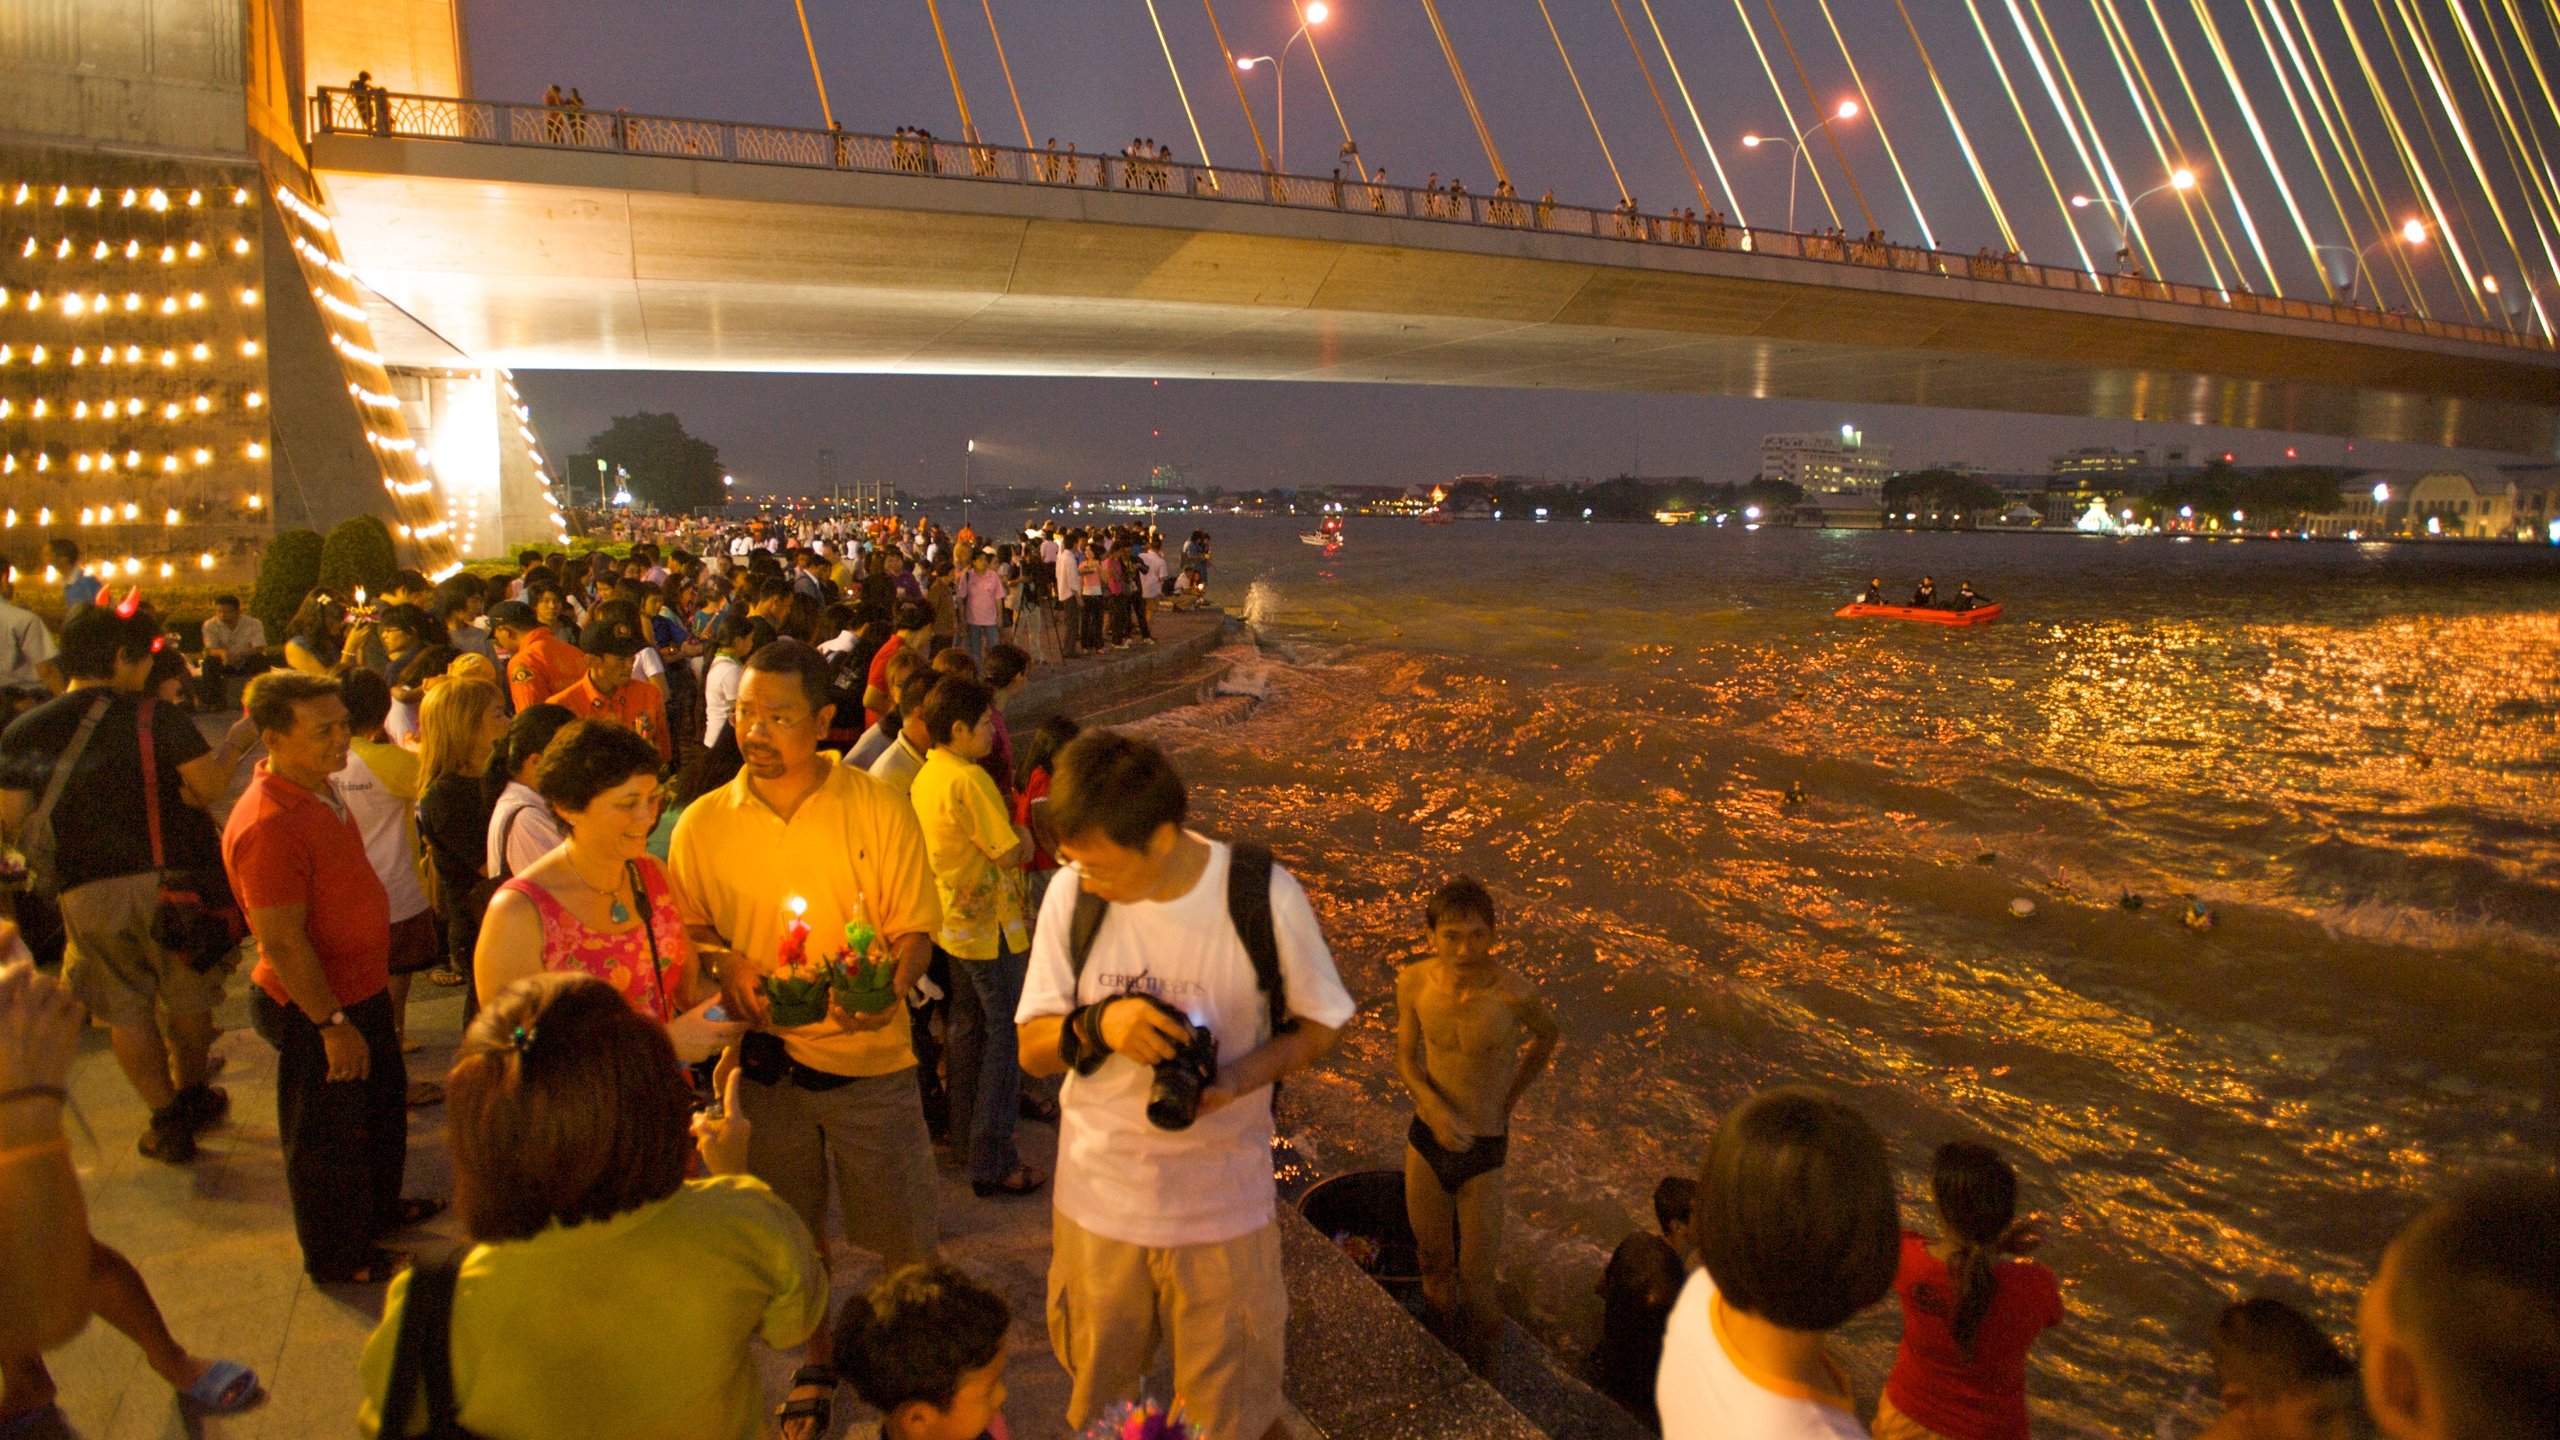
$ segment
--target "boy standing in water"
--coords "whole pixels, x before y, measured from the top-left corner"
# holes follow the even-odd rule
[[[1548,1009],[1523,980],[1491,959],[1497,921],[1492,897],[1481,883],[1461,876],[1445,883],[1426,903],[1430,956],[1398,975],[1398,1069],[1416,1103],[1405,1162],[1405,1190],[1410,1221],[1417,1238],[1426,1301],[1443,1324],[1455,1320],[1461,1354],[1480,1371],[1491,1361],[1501,1328],[1496,1283],[1504,1200],[1500,1170],[1507,1157],[1508,1119],[1519,1098],[1551,1061],[1560,1032]]]

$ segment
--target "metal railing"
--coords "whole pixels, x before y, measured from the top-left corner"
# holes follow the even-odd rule
[[[1115,155],[648,115],[329,87],[311,97],[313,132],[591,151],[1043,186],[1073,186],[1609,239],[1648,246],[1722,250],[2322,322],[2535,351],[2552,347],[2528,333],[2352,306],[2047,265],[1979,253],[1968,255],[1888,242],[1733,225],[1721,219],[1606,210],[1525,197],[1375,183],[1357,176],[1315,177]]]

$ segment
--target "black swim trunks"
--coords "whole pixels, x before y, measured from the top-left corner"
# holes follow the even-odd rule
[[[1453,1152],[1440,1145],[1430,1127],[1417,1115],[1409,1126],[1408,1141],[1429,1167],[1443,1190],[1454,1196],[1468,1181],[1501,1168],[1507,1159],[1507,1135],[1479,1137],[1463,1150]]]

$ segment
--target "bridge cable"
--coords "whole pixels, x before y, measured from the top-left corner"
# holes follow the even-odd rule
[[[2135,110],[2164,174],[2173,174],[2183,162],[2184,147],[2115,4],[2115,0],[2090,0],[2090,7]],[[2216,289],[2227,294],[2229,286],[2224,277],[2222,262],[2217,259],[2185,191],[2176,193],[2176,199]],[[2206,206],[2206,219],[2213,219],[2211,208]]]
[[[1693,186],[1699,186],[1701,202],[1713,209],[1701,186],[1675,121],[1662,96],[1641,46],[1623,12],[1618,0],[1610,0],[1634,57],[1665,125],[1679,159],[1692,180]],[[1622,184],[1622,199],[1632,204],[1634,199]],[[1738,206],[1735,223],[1742,223]]]
[[[834,123],[822,71],[815,48],[805,10],[805,0],[793,0],[812,70],[825,126],[832,131]]]
[[[2463,233],[2469,236],[2473,247],[2487,254],[2488,247],[2482,240],[2462,191],[2452,183],[2462,173],[2445,151],[2428,114],[2427,95],[2432,87],[2487,203],[2502,230],[2506,228],[2493,187],[2473,147],[2456,102],[2447,91],[2441,69],[2441,58],[2416,18],[2394,3],[2409,34],[2409,52],[2402,52],[2389,18],[2375,0],[2375,9],[2386,38],[2390,40],[2404,81],[2410,88],[2415,108],[2425,128],[2461,220],[2460,234],[2431,191],[2422,191],[2447,254],[2461,257]],[[2407,55],[2414,52],[2429,84],[2423,87],[2411,72]],[[2402,261],[2398,246],[2391,247],[2393,262]]]
[[[2282,296],[2282,288],[2238,179],[2238,172],[2229,163],[2157,0],[2142,0],[2205,141],[2206,149],[2213,156],[2214,171],[2233,207],[2238,223],[2259,263],[2261,274],[2273,295]],[[2232,266],[2246,288],[2245,270],[2234,253]],[[2220,233],[2218,216],[2214,225]],[[2207,206],[2208,217],[2215,213]],[[2226,250],[2231,249],[2225,237]]]
[[[2363,229],[2349,214],[2333,180],[2319,142],[2296,94],[2293,78],[2288,75],[2285,57],[2278,54],[2277,37],[2271,36],[2259,10],[2262,3],[2272,12],[2272,0],[2242,0],[2242,5],[2266,55],[2271,72],[2300,135],[2314,171],[2345,233],[2352,237]],[[2426,306],[2412,269],[2404,268],[2402,255],[2391,253],[2385,262],[2401,284],[2405,297],[2424,315]],[[2384,222],[2368,208],[2364,224],[2378,231]]]
[[[1344,139],[1343,155],[1358,156],[1365,171],[1366,156],[1359,156],[1356,142],[1351,133],[1317,46],[1313,25],[1308,20],[1304,11],[1305,0],[1291,0],[1293,12],[1299,20],[1313,60]],[[1365,181],[1369,178],[1364,172],[1359,178]]]
[[[2286,0],[2302,39],[2301,49],[2308,53],[2331,111],[2335,113],[2355,174],[2359,175],[2369,222],[2380,232],[2391,228],[2391,204],[2386,196],[2379,169],[2368,157],[2353,124],[2353,114],[2344,88],[2337,82],[2301,0]],[[2465,267],[2466,292],[2458,295],[2483,322],[2489,319],[2489,306]],[[2404,253],[2394,256],[2394,266],[2408,286],[2417,281],[2414,261]],[[2474,244],[2485,260],[2490,248],[2479,243],[2475,232]],[[2431,211],[2436,210],[2431,196],[2420,195]],[[2464,223],[2468,229],[2471,219],[2464,208]],[[2280,15],[2276,20],[2280,33],[2285,29]],[[2306,89],[2313,82],[2305,76]],[[2272,12],[2275,0],[2267,0]]]
[[[1732,0],[1736,15],[1743,27],[1778,105],[1789,136],[1794,136],[1802,132],[1784,86],[1780,82],[1743,0]],[[1827,185],[1816,166],[1806,165],[1822,204],[1836,227],[1840,222],[1840,216]],[[1793,165],[1805,159],[1800,146],[1790,139],[1791,176]]]
[[[2347,40],[2409,184],[2427,212],[2435,216],[2440,228],[2451,224],[2435,186],[2428,180],[2426,169],[2392,99],[2392,94],[2377,72],[2363,38],[2343,0],[2334,0],[2334,6]],[[2408,95],[2410,106],[2417,112],[2420,123],[2428,128],[2428,138],[2448,181],[2454,173],[2426,119],[2424,104],[2385,18],[2377,5],[2375,14],[2393,48]],[[2471,224],[2467,208],[2461,206],[2459,193],[2454,197],[2467,229]]]
[[[1639,0],[1674,83],[1680,93],[1709,160],[1727,194],[1729,204],[1735,203],[1735,197],[1712,140],[1701,118],[1673,53],[1648,0]],[[1737,222],[1741,219],[1738,203],[1734,211]]]
[[[1273,169],[1271,153],[1266,147],[1256,118],[1242,83],[1242,72],[1238,70],[1235,57],[1223,37],[1223,30],[1216,16],[1212,0],[1202,0],[1223,60],[1225,73],[1230,80],[1253,138],[1262,171],[1268,174]]]
[[[2123,238],[2122,254],[2128,255],[2139,246],[2145,267],[2156,272],[2145,237],[2132,210],[2130,194],[2121,182],[2093,119],[2080,99],[2076,83],[2038,0],[2025,0],[2036,16],[2036,29],[2031,30],[2017,0],[2003,0],[2055,113],[2093,188],[2114,196],[2120,209],[2120,233]],[[2036,42],[2036,30],[2043,32],[2044,44]],[[2052,50],[2052,64],[2048,65],[2045,51]],[[2054,74],[2059,69],[2062,79],[2058,85]],[[2068,89],[2071,103],[2064,99]],[[2083,128],[2089,132],[2084,143]]]
[[[2508,22],[2516,32],[2518,43],[2546,105],[2541,114],[2560,117],[2560,95],[2555,95],[2553,83],[2544,66],[2516,0],[2501,0]],[[2534,131],[2537,154],[2542,156],[2549,193],[2547,204],[2551,226],[2560,229],[2560,172],[2554,172],[2552,156],[2541,149],[2539,128]],[[2552,230],[2545,228],[2544,215],[2536,215],[2535,228],[2546,258],[2555,271],[2560,271],[2560,254],[2554,254]],[[2551,320],[2543,313],[2538,292],[2527,286],[2527,302],[2542,322],[2547,339],[2552,335]],[[2560,24],[2560,5],[2555,5],[2554,24]],[[2519,276],[2523,275],[2522,262],[2519,258]],[[2500,42],[2502,57],[2505,49],[2503,38]]]
[[[1202,165],[1215,169],[1210,158],[1192,106],[1189,100],[1155,6],[1155,0],[1143,0],[1166,60],[1179,98],[1198,147]]]
[[[1500,184],[1509,185],[1508,174],[1475,99],[1456,51],[1438,11],[1435,0],[1420,0],[1440,45],[1460,93],[1465,108]]]
[[[1631,202],[1632,198],[1613,156],[1547,5],[1547,0],[1537,0],[1542,15],[1554,41],[1574,89],[1593,131],[1623,202]],[[1706,203],[1704,195],[1701,190],[1701,203]]]
[[[2322,286],[2325,297],[2334,302],[2338,295],[2321,260],[2305,217],[2273,149],[2273,145],[2231,57],[2230,51],[2209,11],[2207,0],[2189,0],[2189,7],[2198,22],[2235,103],[2257,147]]]
[[[1024,148],[1028,150],[1036,147],[1009,65],[996,20],[992,12],[992,0],[982,0],[996,54],[1004,76],[1009,96],[1024,138]]]
[[[2010,75],[2006,63],[2001,59],[1987,23],[1983,20],[1975,0],[1963,0],[1985,53],[2010,103],[2013,113],[2045,179],[2074,247],[2080,255],[2084,269],[2094,275],[2096,267],[2072,219],[2070,208]],[[2022,249],[2020,258],[2028,258]]]
[[[1897,179],[1904,189],[1925,246],[1933,251],[1939,248],[1907,174],[1901,166],[1881,113],[1875,106],[1827,0],[1816,1],[1839,48],[1868,117],[1873,123]]]
[[[2017,250],[2018,241],[1978,154],[1973,146],[1952,100],[1904,0],[1894,0],[1932,84],[1966,161],[1988,205],[2007,250]]]
[[[2420,52],[2434,88],[2446,110],[2450,125],[2481,187],[2483,199],[2510,249],[2522,253],[2502,204],[2449,85],[2442,72],[2441,57],[2436,54],[2432,35],[2425,31],[2422,17],[2402,0],[2398,0],[2412,28],[2424,45]],[[2445,235],[2445,250],[2465,280],[2477,286],[2471,275],[2472,267],[2449,229]]]
[[[1810,100],[1817,112],[1824,108],[1820,96],[1794,47],[1790,36],[1776,8],[1775,0],[1764,0],[1769,16]],[[1835,129],[1825,128],[1823,134],[1843,171],[1866,226],[1871,232],[1879,229]]]
[[[925,0],[926,5],[953,90],[962,126],[964,139],[971,144],[979,143],[981,138],[974,124],[952,53],[938,10],[937,0]]]
[[[2538,132],[2521,120],[2506,99],[2505,87],[2515,87],[2520,100],[2524,92],[2494,26],[2489,27],[2500,52],[2497,70],[2505,75],[2505,86],[2500,86],[2469,18],[2460,5],[2449,7],[2472,61],[2473,69],[2498,121],[2501,146],[2521,182],[2523,207],[2547,250],[2549,241],[2543,222],[2543,206],[2553,203],[2550,185],[2554,178]],[[2525,263],[2522,249],[2509,234],[2509,249],[2520,269]],[[2539,168],[2527,161],[2527,150],[2542,163]],[[2483,299],[2478,305],[2486,319],[2489,304]],[[2477,300],[2478,281],[2471,280]],[[2488,248],[2481,247],[2484,260]]]

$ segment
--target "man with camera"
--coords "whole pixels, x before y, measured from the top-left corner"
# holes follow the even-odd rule
[[[194,1158],[197,1133],[225,1118],[229,1096],[207,1083],[209,1048],[234,946],[217,940],[184,952],[154,937],[166,880],[185,882],[219,875],[219,835],[208,812],[227,792],[233,770],[257,738],[245,721],[234,726],[220,747],[209,747],[190,717],[167,705],[144,706],[160,630],[150,610],[99,604],[75,608],[64,627],[59,660],[70,690],[20,716],[0,738],[0,825],[33,857],[44,848],[26,830],[40,822],[51,854],[35,881],[58,891],[68,950],[63,981],[96,1021],[107,1025],[118,1065],[153,1115],[138,1147],[143,1155],[175,1164]]]
[[[1115,1402],[1135,1399],[1168,1327],[1178,1396],[1212,1440],[1264,1440],[1281,1417],[1286,1306],[1271,1163],[1273,1083],[1315,1061],[1354,1014],[1304,890],[1262,850],[1207,840],[1185,829],[1187,792],[1168,759],[1151,744],[1108,731],[1088,731],[1059,753],[1046,812],[1068,869],[1048,889],[1018,1016],[1022,1065],[1031,1075],[1065,1075],[1047,1315],[1053,1347],[1074,1381],[1067,1422],[1077,1428]]]

